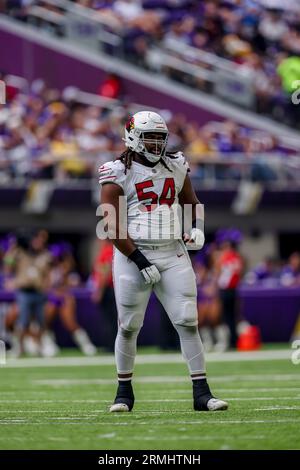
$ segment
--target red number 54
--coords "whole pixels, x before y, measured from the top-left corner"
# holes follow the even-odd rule
[[[145,190],[154,186],[153,180],[148,180],[134,185],[136,186],[137,194],[139,201],[151,201],[150,204],[143,204],[147,211],[150,211],[156,208],[157,204],[161,205],[166,204],[170,207],[174,203],[175,199],[175,184],[173,178],[166,178],[162,192],[160,196],[153,191],[145,191]]]

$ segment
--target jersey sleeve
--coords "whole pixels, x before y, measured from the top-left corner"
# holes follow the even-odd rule
[[[182,152],[178,152],[172,156],[171,159],[173,170],[175,172],[176,178],[176,182],[178,191],[180,192],[184,184],[185,179],[187,174],[190,170],[189,165],[183,153]]]
[[[126,176],[124,172],[124,165],[119,161],[110,161],[112,162],[107,162],[100,167],[98,171],[99,171],[99,183],[101,186],[107,183],[114,183],[120,186],[124,190]]]
[[[174,161],[177,165],[178,171],[184,175],[184,178],[189,171],[190,173],[190,168],[188,162],[186,158],[182,152],[177,152],[175,155]]]

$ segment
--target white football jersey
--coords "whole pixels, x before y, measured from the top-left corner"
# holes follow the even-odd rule
[[[179,204],[178,197],[183,186],[186,175],[189,170],[189,167],[183,154],[179,151],[173,158],[165,157],[165,161],[170,171],[164,165],[159,163],[154,167],[149,167],[133,161],[130,169],[128,169],[125,175],[125,165],[119,160],[108,162],[101,166],[99,170],[100,175],[99,182],[102,185],[108,183],[114,183],[118,185],[122,188],[127,199],[127,215],[128,233],[132,239],[142,245],[149,244],[163,245],[175,239],[181,239],[182,235],[181,217],[178,211]]]

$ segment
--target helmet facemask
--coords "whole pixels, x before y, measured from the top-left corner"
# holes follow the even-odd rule
[[[155,163],[159,161],[165,154],[167,145],[168,137],[168,132],[154,131],[142,132],[139,139],[138,153],[139,153],[146,157],[150,162]]]

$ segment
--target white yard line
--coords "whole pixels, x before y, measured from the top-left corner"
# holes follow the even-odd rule
[[[71,399],[56,399],[56,400],[40,397],[47,397],[47,393],[44,391],[31,390],[29,394],[38,397],[35,399],[10,399],[8,398],[0,399],[0,403],[38,403],[54,403],[58,402],[65,403],[98,403],[99,399]],[[270,387],[258,388],[247,387],[234,389],[230,388],[217,388],[218,393],[248,394],[267,393],[275,393],[296,392],[300,394],[300,387],[287,387],[283,386],[279,388],[275,388],[270,385]],[[183,389],[176,389],[168,390],[164,392],[160,391],[160,393],[167,393],[168,396],[173,395],[191,395],[191,390],[189,382],[188,387]],[[9,391],[1,392],[1,396],[16,396],[16,391]],[[155,400],[157,395],[150,391],[144,391],[144,395],[150,397],[153,395]],[[99,390],[93,394],[95,395],[99,395]]]
[[[251,436],[218,436],[214,434],[213,436],[186,436],[182,435],[165,437],[167,436],[158,435],[157,432],[155,436],[131,436],[130,440],[141,441],[175,441],[173,442],[182,441],[200,441],[231,440],[237,441],[238,440],[262,440],[267,438],[263,435]],[[125,436],[118,435],[114,432],[115,433],[110,433],[97,435],[94,437],[101,439],[113,439],[119,441],[123,441],[129,438]],[[67,438],[46,436],[45,440],[66,442],[72,440]],[[24,442],[24,437],[9,437],[9,441],[20,441]],[[26,441],[36,441],[36,438],[26,436]],[[90,441],[90,437],[81,436],[80,440],[86,440]],[[7,437],[0,437],[0,441],[8,441]]]
[[[267,393],[280,392],[280,393],[289,391],[293,392],[297,392],[300,393],[300,387],[287,387],[275,388],[271,386],[268,389],[267,387],[261,388],[248,388],[248,387],[236,389],[220,388],[218,388],[218,393]]]
[[[137,415],[163,415],[170,414],[168,415],[185,414],[191,414],[195,415],[195,411],[191,410],[174,410],[166,409],[164,410],[135,410],[134,414]],[[254,410],[261,411],[286,410],[290,409],[291,410],[300,409],[300,407],[284,407],[280,408],[272,407],[267,408],[258,408]],[[108,410],[97,410],[98,415],[99,414],[107,414]],[[87,418],[81,418],[81,416],[76,417],[78,418],[66,418],[68,419],[72,419],[76,420],[83,419],[89,419]],[[62,419],[64,418],[48,417],[48,419]],[[299,417],[299,422],[300,420],[300,415]]]
[[[271,401],[290,400],[300,400],[300,396],[296,396],[291,397],[224,397],[225,400],[236,401]]]
[[[0,425],[7,425],[11,424],[18,425],[32,425],[37,426],[46,425],[64,424],[68,425],[101,426],[109,427],[112,426],[134,426],[139,425],[148,426],[155,426],[170,425],[177,426],[182,424],[190,426],[195,425],[231,425],[237,424],[238,425],[253,424],[257,425],[276,424],[300,423],[300,419],[286,418],[288,419],[264,419],[248,420],[244,419],[238,420],[223,420],[219,419],[215,420],[208,419],[208,420],[175,420],[154,421],[148,422],[150,421],[137,421],[133,420],[129,421],[125,421],[121,420],[116,422],[108,421],[92,422],[86,422],[82,423],[77,419],[73,421],[72,418],[67,418],[62,417],[60,418],[55,418],[50,421],[33,421],[31,422],[25,419],[0,420]],[[65,423],[61,420],[66,419]],[[190,412],[195,414],[198,412]],[[115,417],[120,417],[119,415]]]
[[[165,436],[158,435],[154,436],[131,436],[130,440],[143,441],[175,441],[173,442],[182,441],[198,441],[199,443],[202,441],[209,441],[222,440],[220,441],[233,440],[235,441],[240,440],[261,440],[267,438],[264,436],[215,436],[217,435],[209,436],[202,436],[204,435],[192,436],[188,435],[188,436],[181,435],[175,436]],[[113,439],[120,441],[126,440],[129,438],[126,436],[117,436]]]
[[[115,365],[115,360],[113,355],[109,356],[83,357],[67,357],[45,358],[7,358],[7,364],[2,368],[17,368],[40,367],[54,367],[77,366],[88,366]],[[287,349],[285,350],[257,351],[249,352],[241,352],[209,353],[206,354],[206,362],[231,362],[254,361],[264,361],[280,359],[282,360],[291,359],[292,350]],[[176,353],[166,354],[138,354],[136,360],[136,364],[171,364],[184,363],[181,354]]]
[[[244,374],[220,376],[210,376],[209,378],[210,382],[216,382],[249,381],[263,381],[267,380],[272,381],[283,381],[285,380],[300,381],[300,374],[266,374],[263,372],[260,374]],[[46,385],[54,387],[84,385],[111,385],[116,383],[116,379],[38,379],[31,382],[36,385]],[[141,377],[137,376],[133,379],[137,383],[160,383],[164,384],[171,383],[189,383],[190,381],[188,376],[166,376],[162,375],[160,376],[145,376]]]
[[[284,397],[232,397],[224,396],[223,399],[233,401],[271,401],[294,400],[300,400],[300,396]],[[186,403],[192,401],[192,397],[190,392],[190,398],[152,398],[137,400],[138,403]],[[60,413],[62,409],[54,410],[34,410],[30,409],[26,410],[14,409],[9,410],[0,410],[0,413]],[[43,403],[55,403],[59,402],[68,403],[85,403],[84,400],[77,401],[67,400],[48,400]],[[36,400],[9,400],[4,403],[35,403],[36,405]],[[106,400],[101,399],[97,400],[90,400],[89,403],[111,403],[111,400]],[[72,413],[77,413],[78,411],[72,409]]]
[[[71,440],[67,438],[56,437],[52,437],[46,436],[48,437],[44,437],[44,440],[48,440],[61,442],[65,442]],[[24,441],[24,438],[23,439]],[[35,439],[36,441],[36,438]]]
[[[257,408],[253,410],[255,411],[277,411],[294,410],[300,410],[300,406],[280,406],[274,405],[276,406],[272,406],[261,408]]]
[[[249,394],[254,393],[252,394],[263,393],[272,393],[292,392],[296,392],[300,394],[300,387],[287,387],[283,386],[279,388],[275,388],[271,386],[269,388],[265,387],[263,388],[257,387],[259,388],[249,388],[249,387],[233,389],[227,388],[217,388],[218,393],[228,393],[241,394],[245,393]],[[190,394],[190,386],[189,388],[184,389],[166,390],[167,395],[183,395]],[[148,396],[152,393],[149,391],[147,393],[143,392]],[[209,376],[209,381],[211,378]]]
[[[11,410],[0,410],[0,415],[3,413],[7,413],[16,414],[20,413],[21,414],[27,414],[36,413],[45,414],[45,413],[49,414],[53,413],[53,414],[62,412],[62,409],[52,410],[34,410],[30,409],[26,410],[13,409]],[[80,416],[89,417],[93,416],[97,416],[98,411],[97,409],[97,413],[94,409],[92,412],[86,411],[85,410],[83,414],[81,410],[76,410],[72,409],[69,413],[76,414],[80,414]],[[105,403],[110,404],[108,403],[112,403],[108,400],[105,400]]]
[[[36,403],[34,404],[41,403],[97,403],[100,401],[96,399],[94,400],[63,400],[59,399],[55,400],[41,400],[35,399],[37,400],[33,400],[23,399],[25,400],[19,399],[14,399],[10,400],[4,399],[6,400],[0,400],[0,404],[3,403]],[[106,401],[104,400],[99,400],[102,401]],[[15,394],[17,393],[16,391]]]
[[[91,418],[88,416],[84,416],[86,417],[79,416],[81,417],[48,417],[49,420],[57,421],[61,420],[76,421],[84,420],[88,420]]]

